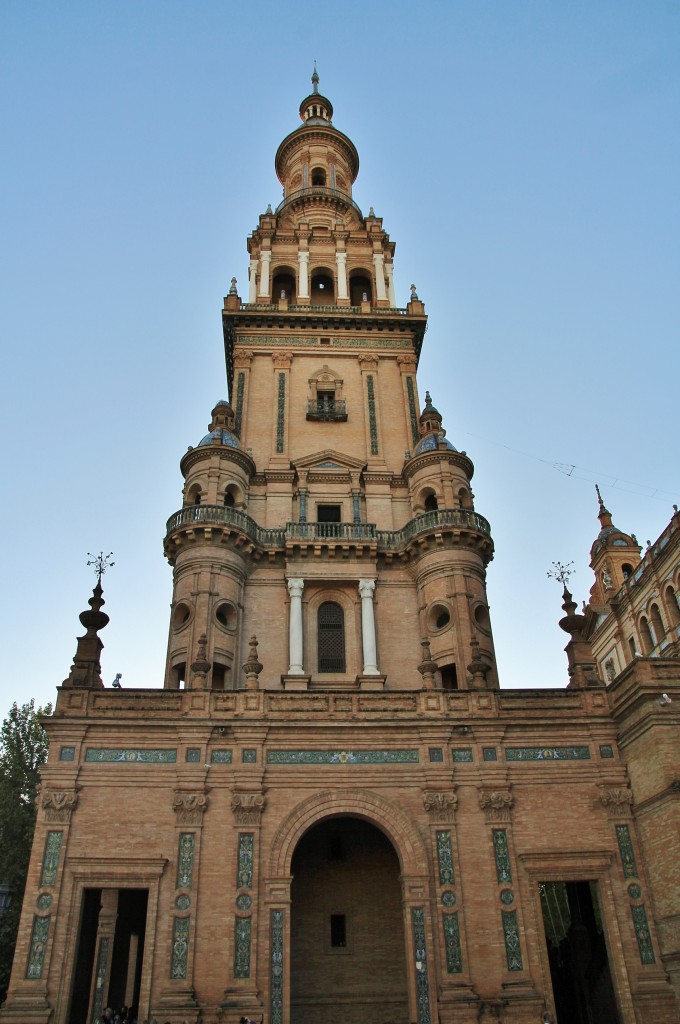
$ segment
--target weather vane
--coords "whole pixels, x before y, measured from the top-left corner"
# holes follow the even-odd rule
[[[546,576],[558,580],[566,589],[570,577],[574,571],[571,567],[574,565],[573,560],[566,564],[565,565],[558,561],[556,562],[552,562],[553,567],[553,571],[548,571]]]
[[[112,559],[113,552],[105,554],[101,551],[96,556],[88,552],[88,560],[86,564],[93,567],[99,583],[101,583],[101,579],[106,570],[116,564]]]

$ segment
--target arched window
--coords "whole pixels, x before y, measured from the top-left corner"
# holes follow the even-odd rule
[[[424,505],[425,511],[436,511],[438,508],[437,496],[433,493],[427,495],[425,499]]]
[[[440,666],[441,680],[442,689],[447,690],[458,690],[457,671],[455,663],[450,663],[445,665]]]
[[[652,651],[655,645],[655,641],[647,618],[644,615],[640,620],[640,633],[643,655],[649,655]]]
[[[342,607],[335,602],[328,601],[321,604],[318,611],[318,673],[345,673],[345,646],[344,615]]]
[[[651,625],[658,644],[666,637],[666,631],[662,620],[658,606],[656,603],[651,606],[650,611]]]
[[[233,508],[235,504],[234,494],[230,490],[226,490],[224,496],[224,505],[227,507]]]
[[[335,303],[334,278],[329,270],[322,268],[313,270],[311,277],[311,300],[313,304],[327,305]]]
[[[187,495],[187,505],[201,505],[201,486],[196,484],[191,487]]]
[[[326,183],[326,171],[322,168],[318,167],[313,169],[312,170],[311,177],[312,187],[325,187]]]
[[[627,563],[623,563],[622,567],[622,572],[624,580],[626,580],[632,575],[633,569],[631,565]]]
[[[677,595],[672,585],[668,585],[665,591],[665,603],[668,616],[671,623],[674,627],[680,625],[680,610]]]

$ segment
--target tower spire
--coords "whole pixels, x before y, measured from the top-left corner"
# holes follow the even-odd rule
[[[314,60],[314,67],[312,77],[311,79],[313,87],[313,94],[318,94],[318,90],[319,76],[317,71],[316,60]]]

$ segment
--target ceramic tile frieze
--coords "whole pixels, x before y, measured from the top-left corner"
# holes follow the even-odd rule
[[[241,370],[237,375],[237,389],[235,415],[235,422],[234,431],[237,437],[241,438],[243,408],[245,379],[245,373]]]
[[[237,884],[239,888],[248,888],[252,887],[253,879],[253,867],[254,833],[240,833],[238,843],[238,869]]]
[[[656,963],[646,912],[644,905],[632,906],[631,910],[641,963],[645,965],[651,965]]]
[[[457,912],[443,913],[443,924],[447,970],[448,973],[461,973],[463,969],[458,916]]]
[[[497,877],[498,883],[507,883],[512,881],[512,875],[509,851],[507,832],[505,829],[493,829],[493,842]]]
[[[407,376],[406,381],[410,420],[413,445],[416,446],[420,438],[418,418],[415,401],[414,383],[412,376]]]
[[[413,907],[411,911],[413,937],[416,966],[416,987],[418,1024],[430,1024],[431,1019],[430,1008],[428,970],[424,920],[424,908]]]
[[[511,747],[505,749],[506,761],[546,761],[569,760],[590,760],[590,751],[588,746],[566,746],[564,747]]]
[[[50,923],[50,915],[42,917],[35,915],[33,921],[33,925],[26,972],[26,979],[37,980],[41,978],[44,964],[45,953]]]
[[[452,851],[451,835],[450,831],[436,831],[436,841],[438,861],[439,881],[440,885],[453,885],[455,881]]]
[[[46,837],[40,883],[40,887],[54,886],[58,872],[60,853],[63,840],[63,831],[49,831]]]
[[[268,750],[266,759],[269,764],[375,764],[385,763],[419,763],[418,750],[273,750]]]
[[[171,967],[171,978],[175,980],[186,979],[188,970],[188,958],[189,936],[190,918],[186,917],[180,918],[176,916],[173,920],[173,933]]]
[[[241,979],[250,978],[251,944],[251,917],[235,917],[234,970],[234,977]]]
[[[178,842],[178,858],[177,867],[176,888],[191,888],[193,883],[193,878],[195,847],[195,833],[181,833]]]
[[[284,372],[278,372],[277,404],[276,448],[276,453],[283,453],[284,449],[285,406],[285,398],[286,376]]]
[[[617,839],[625,878],[638,877],[638,872],[631,838],[630,831],[627,825],[616,825],[616,831]]]
[[[523,971],[523,965],[518,925],[517,913],[516,909],[511,911],[502,911],[501,914],[505,944],[507,965],[509,971]]]
[[[177,749],[144,749],[122,748],[87,748],[85,756],[85,762],[108,763],[176,763],[177,757]]]
[[[271,933],[270,1018],[271,1024],[283,1024],[283,987],[284,965],[283,961],[284,939],[284,910],[272,910],[270,919]]]
[[[378,449],[377,426],[374,384],[373,374],[368,374],[366,379],[367,381],[367,394],[369,417],[369,422],[370,444],[371,455],[378,455]]]
[[[103,1009],[104,984],[107,970],[110,941],[108,937],[102,937],[100,941],[97,962],[95,988],[95,997],[93,1011],[93,1019],[98,1021],[102,1013]]]

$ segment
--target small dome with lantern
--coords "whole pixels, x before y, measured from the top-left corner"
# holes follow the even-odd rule
[[[442,417],[438,410],[433,406],[429,391],[426,391],[425,407],[419,419],[421,438],[414,450],[414,457],[428,451],[437,450],[442,443],[447,450],[458,451],[446,438],[445,431],[442,426]]]
[[[240,449],[240,444],[236,435],[233,431],[235,424],[235,414],[230,404],[225,400],[220,400],[213,409],[211,415],[211,422],[208,427],[209,431],[199,442],[198,447],[219,443],[225,446]]]

